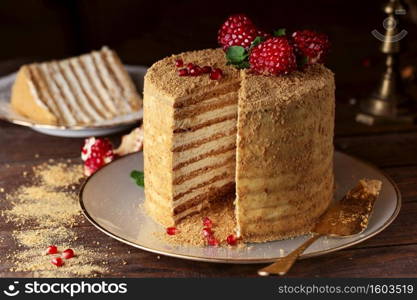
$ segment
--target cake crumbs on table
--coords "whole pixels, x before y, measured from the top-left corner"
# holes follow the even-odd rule
[[[54,187],[67,187],[73,184],[79,183],[80,180],[84,177],[83,172],[83,166],[80,164],[72,164],[64,163],[60,162],[55,164],[47,164],[45,163],[35,167],[33,169],[36,175],[47,185]],[[61,172],[64,168],[67,172]]]
[[[77,187],[83,177],[83,166],[79,164],[71,164],[53,160],[48,160],[49,163],[43,163],[32,168],[33,176],[26,176],[30,182],[6,194],[2,199],[6,204],[6,209],[1,212],[2,217],[8,222],[13,223],[15,227],[11,234],[15,241],[18,249],[10,253],[4,255],[11,264],[10,271],[15,272],[31,272],[33,277],[96,277],[109,271],[107,264],[105,253],[96,247],[89,247],[77,244],[78,236],[73,227],[83,221],[77,199]],[[46,248],[51,245],[57,245],[60,252],[68,248],[74,249],[75,257],[64,260],[64,265],[59,268],[51,263],[51,259],[61,254],[46,255]]]
[[[203,235],[202,230],[204,227],[202,222],[204,217],[208,217],[213,223],[212,229],[215,238],[219,241],[221,246],[231,247],[227,244],[226,240],[229,235],[235,234],[236,222],[234,214],[234,210],[233,199],[227,199],[227,204],[218,202],[214,203],[207,209],[198,214],[190,216],[181,221],[176,227],[178,229],[178,233],[174,235],[169,235],[164,232],[155,232],[154,235],[159,239],[173,245],[185,246],[185,245],[202,247],[207,245],[206,239]],[[244,245],[242,241],[238,239],[238,245],[232,247],[244,247]]]

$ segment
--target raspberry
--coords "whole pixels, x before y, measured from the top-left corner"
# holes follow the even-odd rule
[[[106,164],[110,162],[114,159],[113,147],[108,139],[103,139],[91,137],[85,140],[85,143],[82,149],[81,153],[81,157],[84,162],[84,172],[86,176],[89,176]]]
[[[293,49],[293,47],[285,37],[275,37],[266,40],[253,48],[250,54],[249,61],[252,69],[256,74],[277,75],[287,74],[295,70],[296,70],[296,58]]]
[[[306,64],[323,63],[326,56],[330,48],[330,43],[328,37],[324,34],[319,33],[309,30],[303,30],[301,31],[297,31],[292,34],[292,39],[296,55],[300,57],[304,57],[307,58]]]
[[[231,46],[241,46],[245,48],[249,48],[253,40],[258,36],[267,36],[267,34],[259,30],[247,16],[243,14],[237,14],[231,16],[225,21],[221,27],[218,32],[218,42],[223,48],[225,50]]]

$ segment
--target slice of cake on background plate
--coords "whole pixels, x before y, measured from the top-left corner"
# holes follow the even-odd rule
[[[19,113],[41,124],[47,124],[69,126],[93,124],[138,111],[142,107],[141,100],[131,79],[116,53],[104,46],[100,51],[96,51],[77,57],[56,61],[41,63],[35,63],[22,66],[19,71],[12,89],[11,104],[13,109]]]

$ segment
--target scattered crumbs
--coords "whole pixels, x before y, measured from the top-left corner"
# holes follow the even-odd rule
[[[127,261],[123,260],[122,263],[123,265],[127,265]]]
[[[11,256],[15,266],[11,268],[11,271],[18,272],[33,272],[33,277],[52,277],[56,278],[75,277],[97,277],[97,275],[108,272],[108,268],[93,262],[97,259],[101,257],[100,252],[94,249],[80,246],[71,248],[74,250],[75,255],[72,259],[67,259],[62,267],[58,268],[50,262],[53,257],[61,256],[59,252],[57,255],[46,255],[43,253],[44,249],[33,248],[16,252]],[[64,249],[69,248],[69,245],[65,245],[61,248]]]
[[[36,186],[23,186],[19,188],[13,193],[6,196],[7,200],[15,204],[11,209],[3,212],[3,214],[6,218],[7,221],[12,221],[21,226],[29,221],[35,221],[39,227],[49,227],[58,224],[63,224],[70,225],[74,223],[76,218],[80,213],[80,209],[77,200],[77,196],[75,193],[63,192],[59,192],[52,190],[48,187],[34,185]]]
[[[25,171],[22,173],[24,177],[26,177],[28,173],[29,172]]]
[[[0,188],[0,192],[3,193],[5,192],[5,189],[4,188]]]
[[[212,220],[213,224],[212,230],[216,239],[219,241],[221,246],[228,246],[226,239],[228,235],[235,234],[236,223],[234,215],[234,208],[232,199],[229,199],[226,206],[224,202],[218,203],[214,203],[211,207],[200,214],[190,216],[181,221],[176,227],[180,233],[173,235],[168,235],[164,232],[155,232],[154,234],[156,237],[173,245],[181,245],[202,246],[206,246],[206,239],[203,237],[202,232],[203,227],[202,220],[206,216]],[[239,245],[243,244],[240,240]]]
[[[33,177],[30,184],[24,185],[9,193],[5,194],[4,200],[8,209],[0,212],[6,221],[15,225],[12,235],[19,249],[5,255],[8,261],[12,264],[10,271],[15,272],[31,272],[33,277],[95,277],[109,272],[108,263],[105,259],[105,255],[101,249],[85,247],[76,244],[78,237],[73,227],[79,224],[81,216],[76,193],[70,186],[77,186],[83,175],[83,165],[71,165],[48,160],[52,165],[44,163],[33,168]],[[74,251],[76,256],[65,261],[64,265],[58,268],[50,262],[53,257],[61,255],[45,255],[45,250],[50,245],[57,245],[60,251],[71,247]],[[80,223],[85,223],[83,218]]]
[[[69,165],[65,163],[58,163],[53,165],[47,164],[42,164],[33,168],[36,176],[40,177],[43,183],[49,186],[57,188],[60,187],[67,187],[73,184],[79,183],[80,180],[84,177],[83,172],[83,167],[81,164],[77,164]],[[64,173],[63,170],[67,170]]]
[[[158,254],[157,259],[160,260],[160,256]]]
[[[21,245],[28,247],[41,247],[44,249],[50,245],[54,244],[59,245],[65,243],[72,242],[76,239],[76,235],[74,231],[63,226],[58,226],[58,227],[27,230],[17,230],[13,231],[13,235],[16,241]]]
[[[35,158],[39,158],[40,155],[36,153],[34,156]]]

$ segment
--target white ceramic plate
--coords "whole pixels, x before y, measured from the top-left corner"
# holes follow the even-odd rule
[[[143,117],[143,112],[142,110],[137,113],[120,116],[114,119],[96,123],[88,127],[78,126],[66,127],[68,126],[58,126],[42,124],[38,124],[31,120],[15,112],[10,105],[10,101],[11,89],[16,77],[17,72],[1,78],[0,79],[0,119],[2,119],[12,123],[28,127],[34,130],[45,134],[63,137],[84,137],[108,135],[113,133],[122,131],[137,124]],[[147,68],[143,66],[129,66],[125,66],[135,85],[139,92],[142,93],[144,76],[146,72]]]
[[[85,182],[80,192],[80,203],[84,214],[93,225],[106,234],[122,242],[138,248],[159,254],[191,260],[226,263],[256,263],[273,262],[282,255],[286,254],[301,244],[308,237],[302,236],[293,239],[256,244],[250,244],[251,247],[234,248],[230,247],[209,247],[173,246],[155,237],[154,232],[165,232],[165,228],[156,223],[143,212],[141,204],[144,200],[144,191],[133,182],[129,175],[133,169],[143,170],[143,153],[136,153],[117,160],[106,166],[97,172]],[[381,194],[375,205],[374,211],[367,230],[361,234],[350,238],[321,238],[308,248],[302,256],[304,258],[321,255],[342,249],[359,243],[377,234],[387,227],[399,213],[401,201],[399,191],[390,179],[376,168],[340,152],[335,152],[336,199],[341,199],[349,189],[356,185],[359,179],[364,178],[379,179],[384,183]]]

